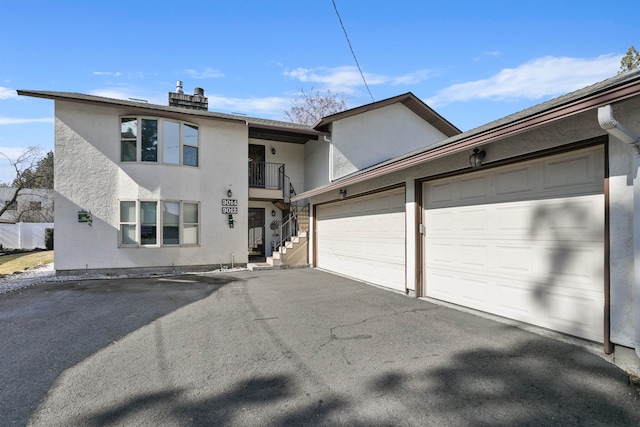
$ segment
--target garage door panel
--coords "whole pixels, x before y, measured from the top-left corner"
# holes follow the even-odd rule
[[[519,245],[504,245],[496,244],[496,264],[497,269],[506,274],[524,274],[529,275],[533,274],[533,249],[531,246]]]
[[[364,281],[404,291],[405,287],[405,203],[404,188],[378,194],[317,207],[316,233],[317,267]]]
[[[481,176],[477,177],[468,179],[462,179],[459,184],[460,194],[460,200],[464,200],[467,201],[481,199],[487,196],[488,192],[488,183],[486,177]]]
[[[531,178],[532,172],[530,167],[520,167],[520,168],[503,172],[498,172],[496,175],[496,194],[500,196],[510,195],[516,193],[520,194],[524,192],[528,192],[532,189]]]
[[[603,168],[596,163],[603,160],[603,151],[600,147],[476,173],[476,178],[449,178],[425,184],[423,188],[425,234],[424,239],[425,295],[590,339],[602,341],[604,293],[604,221]],[[473,188],[482,195],[481,201],[470,204],[471,195],[459,190],[464,187],[469,191]],[[429,197],[433,188],[438,188],[439,199]],[[445,187],[449,197],[448,202],[444,196]]]
[[[593,182],[593,157],[592,153],[581,155],[573,156],[566,158],[544,162],[544,166],[545,188],[565,188],[568,186],[572,186],[585,184],[589,184]]]
[[[480,244],[459,244],[459,251],[457,254],[460,266],[463,267],[478,269],[484,269],[488,268],[488,246]]]

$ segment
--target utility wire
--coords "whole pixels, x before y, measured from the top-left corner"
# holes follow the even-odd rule
[[[359,64],[357,58],[350,41],[346,30],[339,13],[336,5],[335,0],[332,0],[333,5],[346,39],[347,41],[355,62],[359,71],[365,86],[371,98],[372,102],[375,102],[365,78],[365,77]]]

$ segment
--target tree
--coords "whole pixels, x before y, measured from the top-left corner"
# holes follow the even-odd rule
[[[289,120],[295,123],[311,126],[316,122],[326,116],[346,110],[346,102],[342,94],[332,92],[328,89],[323,93],[319,91],[306,92],[302,88],[297,97],[293,99],[291,108],[285,114]]]
[[[0,208],[0,218],[7,210],[16,210],[17,202],[20,195],[24,194],[26,190],[42,188],[49,189],[53,189],[53,153],[49,152],[43,157],[41,150],[36,147],[29,147],[20,154],[16,159],[12,159],[3,153],[1,153],[9,162],[15,171],[16,175],[11,186],[12,190],[12,196],[8,200],[4,201],[4,205]],[[43,199],[40,203],[32,197],[30,202],[23,207],[20,212],[16,213],[17,220],[24,220],[31,217],[37,217],[41,220],[52,216],[52,212],[43,212],[42,205],[49,206],[53,203],[41,203],[48,201]],[[38,197],[42,199],[47,197],[38,195],[34,193],[30,196]]]
[[[621,59],[620,68],[619,74],[630,71],[635,69],[640,68],[640,52],[632,45],[628,50],[626,55]]]
[[[25,188],[38,189],[53,189],[54,179],[54,157],[53,152],[49,151],[45,156],[45,157],[38,161],[34,169],[25,169],[20,179],[26,183]],[[20,185],[18,176],[12,183],[12,187],[17,187]]]

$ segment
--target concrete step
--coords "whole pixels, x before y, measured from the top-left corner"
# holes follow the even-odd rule
[[[273,257],[268,257],[267,256],[266,261],[269,265],[274,266],[274,267],[283,265],[283,264],[282,260],[278,259],[276,259]]]

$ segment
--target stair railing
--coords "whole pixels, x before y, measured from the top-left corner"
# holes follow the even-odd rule
[[[276,242],[275,249],[276,250],[283,246],[294,237],[299,234],[299,223],[298,218],[300,214],[306,211],[308,215],[309,208],[309,204],[308,203],[299,206],[295,205],[292,205],[287,216],[283,220],[280,225],[280,231],[279,240]]]

